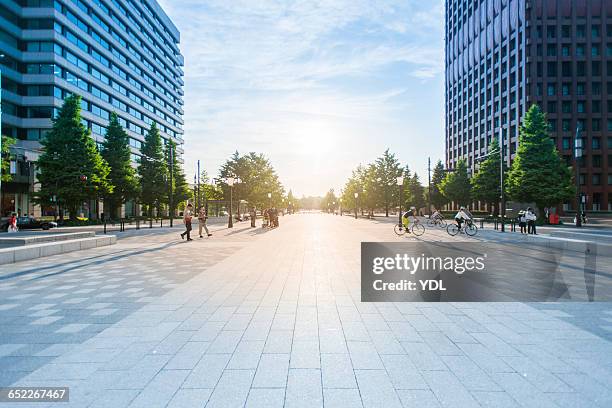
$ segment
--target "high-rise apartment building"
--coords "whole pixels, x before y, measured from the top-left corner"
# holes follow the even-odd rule
[[[593,211],[612,210],[612,62],[612,0],[446,0],[446,165],[451,168],[462,158],[466,159],[472,172],[476,170],[478,159],[485,154],[492,137],[497,137],[501,127],[505,146],[506,161],[511,161],[516,152],[520,122],[528,107],[536,102],[547,113],[551,136],[568,165],[574,165],[573,150],[577,127],[581,129],[585,157],[579,160],[581,191],[586,194],[586,209]],[[575,205],[572,201],[564,204],[565,209],[573,209]]]
[[[98,143],[103,141],[110,113],[115,110],[129,135],[133,161],[137,160],[144,136],[153,122],[157,123],[163,138],[177,142],[181,153],[183,126],[183,58],[178,47],[180,33],[155,0],[2,0],[0,7],[0,69],[2,73],[2,133],[18,140],[12,151],[15,161],[13,181],[2,184],[2,211],[35,212],[29,200],[35,179],[33,162],[40,153],[39,141],[52,126],[51,120],[68,94],[82,95],[82,118]]]

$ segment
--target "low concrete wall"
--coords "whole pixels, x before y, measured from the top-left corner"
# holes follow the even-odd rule
[[[43,257],[82,250],[111,245],[116,244],[116,236],[112,235],[95,236],[94,237],[43,243],[0,249],[0,264],[7,264],[30,260]]]
[[[95,236],[95,232],[91,231],[82,231],[84,232],[62,233],[48,233],[44,232],[33,235],[19,236],[19,234],[3,234],[0,238],[0,247],[17,246],[23,246],[36,244],[40,243],[72,240],[79,239],[90,238]]]

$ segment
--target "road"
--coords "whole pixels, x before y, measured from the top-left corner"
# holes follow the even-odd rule
[[[414,240],[394,236],[390,219],[368,220],[314,213],[281,217],[278,230],[250,229],[247,223],[238,223],[232,231],[216,225],[213,238],[184,242],[178,236],[179,229],[132,232],[112,246],[3,266],[0,277],[0,386],[70,386],[70,403],[61,406],[88,407],[359,407],[516,407],[612,407],[612,303],[360,303],[360,242]],[[428,230],[423,240],[449,240],[445,232]],[[486,233],[479,238],[493,239]]]

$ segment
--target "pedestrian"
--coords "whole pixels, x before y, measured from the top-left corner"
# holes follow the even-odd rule
[[[526,215],[524,210],[521,210],[519,213],[519,222],[520,230],[521,234],[526,234],[527,232],[527,222]]]
[[[9,219],[9,223],[8,232],[18,232],[17,221],[17,217],[15,213],[12,213],[10,218]]]
[[[205,207],[201,207],[198,213],[199,233],[199,238],[203,238],[202,232],[203,228],[205,230],[208,237],[212,236],[212,235],[207,227],[207,220],[208,216],[206,212]]]
[[[278,216],[278,210],[274,207],[272,207],[271,212],[272,226],[274,227],[278,227],[279,223]]]
[[[256,227],[256,211],[254,207],[251,207],[249,213],[250,220],[251,222],[251,226],[252,228]]]
[[[185,239],[185,234],[187,237],[187,241],[192,241],[191,236],[190,238],[190,233],[192,229],[192,210],[193,206],[189,203],[186,208],[184,212],[183,219],[183,221],[185,225],[185,231],[181,234],[180,234],[182,239]]]
[[[536,223],[537,217],[531,208],[530,206],[527,210],[527,211],[525,216],[527,221],[527,228],[528,234],[531,234],[536,235]]]

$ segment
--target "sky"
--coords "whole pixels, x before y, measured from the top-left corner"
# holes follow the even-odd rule
[[[321,195],[333,187],[338,193],[356,165],[371,163],[388,148],[426,183],[427,157],[444,160],[444,0],[157,0],[182,33],[180,48],[185,58],[185,77],[184,154],[186,175],[192,181],[197,159],[208,173],[217,176],[220,165],[235,151],[264,153],[270,160],[286,189],[298,196]]]

